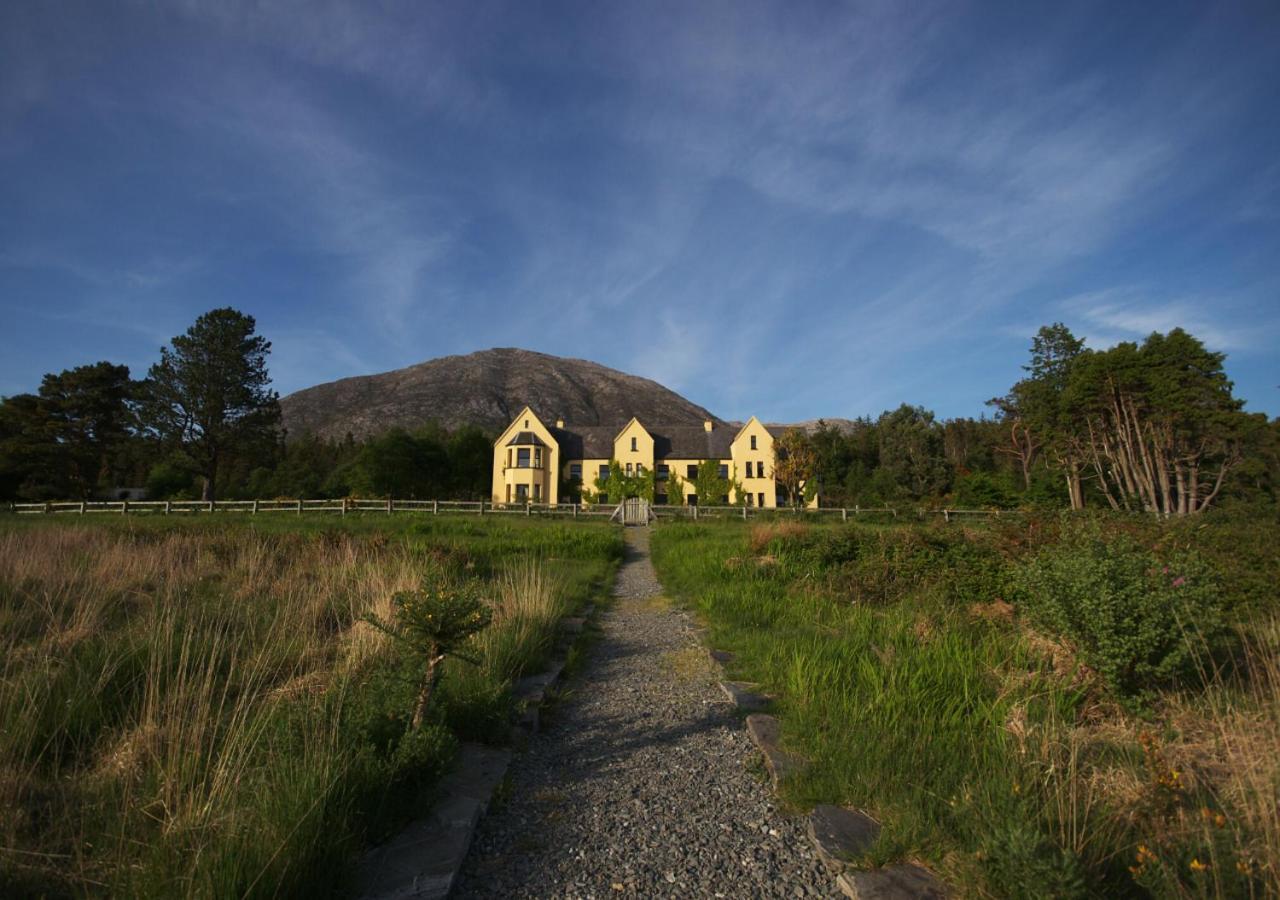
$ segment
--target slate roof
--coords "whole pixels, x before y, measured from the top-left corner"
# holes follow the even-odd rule
[[[514,436],[507,444],[507,446],[545,446],[545,443],[534,433],[530,431],[521,431]]]
[[[731,455],[731,445],[740,428],[720,425],[708,433],[702,425],[646,426],[655,442],[654,460],[673,459],[728,459]],[[613,455],[613,443],[622,426],[589,426],[550,430],[559,444],[563,459],[610,459]]]

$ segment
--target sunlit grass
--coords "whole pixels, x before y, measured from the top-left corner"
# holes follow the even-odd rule
[[[1276,847],[1277,791],[1280,787],[1277,625],[1252,605],[1238,606],[1242,640],[1234,668],[1202,654],[1200,679],[1161,695],[1150,711],[1136,715],[1111,698],[1096,673],[1081,665],[1067,642],[1031,629],[1003,593],[1004,575],[1035,547],[1022,536],[925,527],[801,526],[789,523],[752,529],[722,525],[664,524],[653,537],[654,562],[667,589],[703,614],[713,646],[735,652],[729,672],[775,694],[785,742],[812,764],[784,785],[786,800],[802,808],[821,801],[866,808],[884,822],[883,835],[863,864],[917,859],[933,867],[964,896],[1280,896],[1280,848]]]
[[[617,534],[599,526],[567,531],[506,523],[319,521],[307,517],[287,523],[204,522],[12,523],[0,528],[0,896],[231,896],[324,895],[341,891],[350,861],[364,844],[415,808],[459,736],[505,740],[509,681],[547,657],[559,618],[606,585],[621,550]],[[387,617],[392,597],[445,567],[488,580],[495,624],[475,640],[479,666],[449,665],[424,759],[395,752],[407,713],[405,661],[365,616]]]

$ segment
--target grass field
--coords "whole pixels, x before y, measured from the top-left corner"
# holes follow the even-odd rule
[[[1280,897],[1280,621],[1275,608],[1280,530],[1274,521],[1205,520],[1163,526],[1142,522],[1046,520],[972,528],[938,525],[669,524],[654,533],[654,561],[668,591],[703,615],[714,646],[736,653],[730,672],[775,694],[785,742],[812,761],[807,770],[784,785],[784,795],[798,808],[829,801],[868,809],[884,823],[883,835],[861,864],[918,859],[937,871],[964,896],[1033,897],[1136,896]]]
[[[93,524],[7,520],[0,523],[0,896],[327,896],[342,892],[359,851],[422,806],[459,740],[506,740],[510,681],[543,665],[562,615],[605,591],[622,552],[619,533],[599,524],[346,517],[343,521],[304,516],[293,521],[131,519]],[[414,660],[363,617],[390,618],[393,594],[437,578],[481,579],[494,621],[469,646],[479,665],[449,660],[423,729],[409,734],[406,726],[419,674]]]

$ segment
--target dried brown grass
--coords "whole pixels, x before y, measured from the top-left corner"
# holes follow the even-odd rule
[[[344,535],[321,540],[305,535],[262,535],[251,531],[142,533],[86,527],[59,527],[0,532],[0,811],[0,869],[51,877],[74,891],[128,874],[141,844],[138,816],[163,839],[176,837],[194,860],[219,832],[243,828],[243,789],[256,765],[264,731],[278,703],[316,696],[378,654],[387,638],[361,621],[368,612],[387,616],[393,593],[417,585],[433,562],[395,542],[376,542]],[[116,838],[86,832],[81,799],[86,793],[120,802],[122,813]],[[339,764],[324,752],[335,727],[330,719],[318,718],[304,740],[319,771]],[[76,701],[87,695],[108,709],[100,722],[82,723]],[[60,694],[69,671],[78,673],[73,695]],[[141,667],[137,675],[121,678],[129,665]]]

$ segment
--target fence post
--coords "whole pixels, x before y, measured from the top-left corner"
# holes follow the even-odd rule
[[[950,521],[950,514],[949,510],[943,509],[944,518],[944,522],[949,523]]]
[[[129,502],[126,498],[126,500],[122,501],[122,506],[121,515],[127,515],[129,508]]]
[[[572,508],[573,512],[572,513],[574,519],[578,518],[578,504],[574,503]]]
[[[693,509],[693,519],[696,521],[698,518],[698,506],[694,504]]]
[[[207,511],[210,513],[214,513],[214,501],[208,501]]]
[[[303,506],[302,501],[300,498],[295,501],[296,503],[296,515],[300,516],[302,514]]]
[[[251,514],[253,515],[257,515],[259,510],[259,499],[254,499],[252,503]]]
[[[82,500],[80,504],[79,511],[79,515],[84,515],[86,510],[86,503]]]
[[[386,503],[386,511],[388,515],[392,514],[393,510],[393,506],[394,500],[390,497],[388,497]]]
[[[167,517],[171,512],[171,501],[166,499],[164,509],[164,513]]]
[[[526,515],[527,517],[531,515],[531,502],[526,500]]]
[[[49,514],[51,511],[51,505],[47,500],[43,506],[43,514]]]
[[[433,515],[438,515],[438,506],[439,500],[433,500],[433,504],[432,511]]]
[[[482,499],[479,503],[479,515],[482,516],[484,515],[484,502]]]

